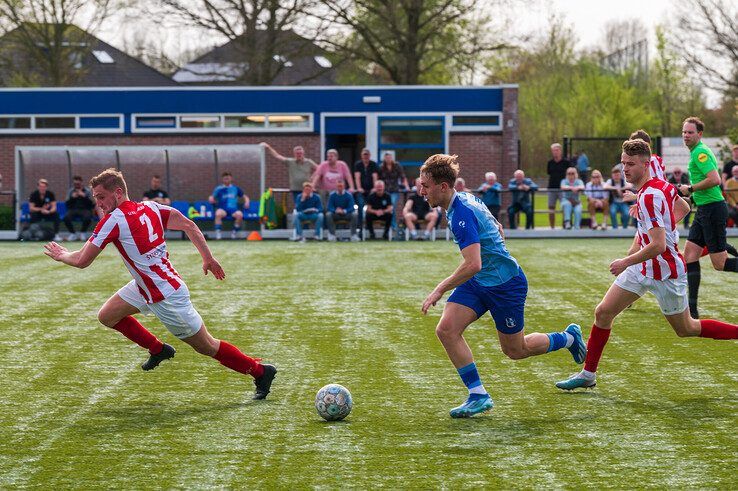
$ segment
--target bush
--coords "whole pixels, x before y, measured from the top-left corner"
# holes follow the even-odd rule
[[[15,224],[13,220],[13,211],[12,206],[8,205],[0,205],[0,230],[15,230]]]

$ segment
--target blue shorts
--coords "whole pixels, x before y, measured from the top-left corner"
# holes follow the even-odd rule
[[[491,287],[482,286],[473,278],[454,289],[447,301],[470,307],[480,319],[488,310],[493,317],[497,330],[505,334],[514,334],[524,329],[524,310],[528,287],[527,278],[520,268],[519,274],[503,284]]]
[[[218,208],[224,210],[226,213],[226,219],[231,218],[232,218],[233,213],[240,211],[238,208]]]

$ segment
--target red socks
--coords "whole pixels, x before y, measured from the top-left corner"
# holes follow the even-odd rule
[[[249,374],[256,378],[262,377],[264,371],[263,366],[256,360],[244,354],[235,346],[221,339],[218,351],[213,357],[228,368],[243,374]]]
[[[734,325],[719,321],[717,320],[706,319],[700,320],[701,330],[700,337],[725,340],[728,339],[738,339],[738,325]]]
[[[585,360],[584,369],[590,372],[597,372],[598,364],[605,346],[610,336],[611,329],[603,329],[593,324],[592,329],[587,344],[587,352]]]
[[[149,331],[143,326],[132,316],[127,316],[117,323],[113,328],[117,330],[130,340],[142,347],[149,350],[151,355],[160,353],[163,347],[163,343],[159,340]]]

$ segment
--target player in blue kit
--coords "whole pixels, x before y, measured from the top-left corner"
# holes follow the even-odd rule
[[[222,184],[218,186],[214,189],[213,194],[209,197],[209,201],[216,207],[214,219],[214,223],[216,234],[216,239],[221,240],[222,220],[227,217],[232,217],[234,221],[234,225],[231,234],[231,238],[235,239],[237,234],[241,227],[243,220],[243,213],[239,205],[240,198],[243,198],[245,208],[249,206],[249,198],[246,196],[241,188],[232,183],[232,175],[228,172],[222,173]]]
[[[481,382],[471,351],[463,336],[464,330],[489,310],[495,322],[502,350],[510,359],[521,359],[566,348],[570,351],[576,363],[583,363],[587,351],[578,325],[570,324],[563,332],[524,334],[524,309],[528,286],[526,277],[517,262],[506,249],[501,226],[481,200],[469,193],[455,191],[453,187],[459,172],[457,156],[438,154],[429,157],[420,169],[420,193],[432,207],[440,206],[446,210],[447,220],[461,251],[463,262],[451,275],[439,283],[423,302],[422,310],[424,314],[441,299],[445,292],[453,289],[435,332],[469,391],[468,400],[450,411],[451,418],[469,417],[491,409],[494,404]]]

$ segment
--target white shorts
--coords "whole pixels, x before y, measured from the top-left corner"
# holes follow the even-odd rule
[[[144,315],[154,314],[173,335],[180,339],[188,338],[196,334],[203,324],[201,317],[192,304],[190,298],[188,289],[184,283],[173,294],[161,301],[148,305],[139,291],[136,282],[132,280],[116,292],[123,300],[139,310]]]
[[[644,276],[640,271],[641,265],[637,264],[629,267],[618,276],[615,281],[616,285],[639,296],[643,296],[647,292],[652,292],[655,296],[663,314],[668,316],[683,313],[688,307],[687,280],[686,275],[673,279],[657,280]]]

